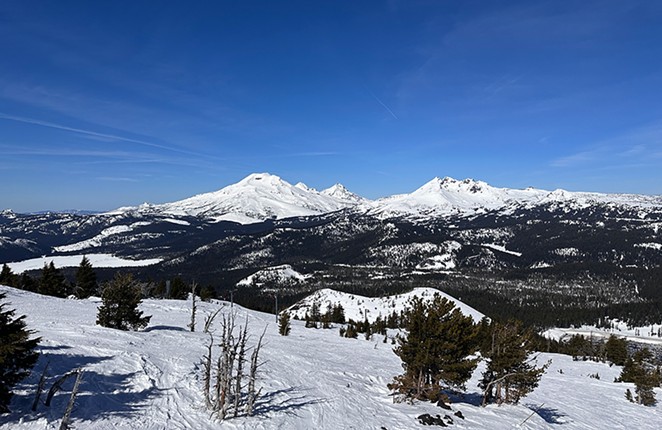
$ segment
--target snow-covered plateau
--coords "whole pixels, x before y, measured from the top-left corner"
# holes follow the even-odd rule
[[[6,263],[12,271],[19,274],[31,270],[38,270],[44,267],[45,264],[53,263],[55,267],[59,268],[66,267],[78,267],[85,256],[94,267],[105,268],[141,267],[159,263],[162,259],[149,259],[137,260],[122,258],[108,254],[92,253],[91,254],[46,256],[17,262]]]
[[[444,415],[448,412],[430,403],[394,403],[386,384],[403,369],[389,342],[341,338],[337,329],[305,329],[302,321],[293,321],[290,337],[279,336],[274,315],[250,311],[236,305],[237,321],[248,321],[252,345],[266,327],[265,343],[261,355],[260,380],[261,394],[252,417],[241,416],[219,423],[206,411],[201,391],[202,358],[208,337],[201,329],[203,316],[223,307],[222,312],[231,312],[230,304],[222,302],[200,303],[197,332],[189,332],[190,302],[171,300],[145,300],[140,308],[153,319],[143,332],[123,332],[95,325],[99,298],[80,300],[54,298],[0,286],[11,306],[42,339],[40,346],[41,356],[32,374],[17,389],[11,405],[12,413],[0,416],[0,429],[25,430],[57,428],[68,401],[71,381],[54,398],[49,408],[40,402],[35,413],[30,411],[37,381],[48,362],[48,388],[58,376],[74,369],[82,369],[84,373],[71,418],[72,427],[79,429],[333,429],[423,429],[415,417],[424,413]],[[658,429],[662,420],[662,406],[646,407],[628,402],[624,396],[626,388],[634,389],[633,384],[612,382],[620,373],[620,367],[601,363],[573,361],[571,357],[553,354],[540,354],[538,361],[553,360],[538,388],[518,405],[480,407],[479,368],[467,385],[467,394],[453,403],[453,411],[460,411],[465,419],[454,416],[450,428],[495,430],[504,429],[556,429],[561,430]]]

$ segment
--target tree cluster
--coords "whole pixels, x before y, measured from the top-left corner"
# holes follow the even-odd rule
[[[470,378],[481,356],[487,362],[480,386],[484,389],[483,406],[489,402],[506,403],[516,403],[524,396],[536,388],[549,363],[536,367],[535,358],[532,354],[534,343],[533,331],[524,328],[520,321],[496,322],[485,319],[476,325],[470,317],[462,314],[454,303],[436,294],[429,302],[417,297],[412,300],[403,314],[405,336],[399,334],[394,352],[401,358],[405,373],[395,377],[389,387],[397,395],[396,400],[413,400],[447,401],[449,392],[462,392],[466,382]]]
[[[654,388],[660,386],[662,379],[660,366],[655,364],[653,355],[649,349],[645,348],[634,353],[631,357],[627,358],[620,375],[615,382],[630,382],[635,384],[635,395],[633,396],[629,389],[626,392],[626,398],[631,401],[646,406],[653,406],[657,403]]]
[[[12,388],[19,382],[28,375],[38,358],[37,346],[41,338],[30,338],[35,333],[28,329],[24,320],[26,316],[15,317],[15,310],[8,309],[5,302],[6,294],[0,292],[0,414],[8,412],[8,406],[12,396]]]
[[[404,374],[395,377],[389,388],[398,394],[400,400],[413,399],[437,401],[442,399],[446,390],[456,391],[464,389],[464,385],[477,365],[478,359],[472,356],[477,348],[477,339],[478,331],[471,318],[462,314],[452,303],[438,294],[429,302],[417,297],[413,298],[405,314],[405,325],[406,335],[397,337],[397,346],[394,351],[403,362]]]

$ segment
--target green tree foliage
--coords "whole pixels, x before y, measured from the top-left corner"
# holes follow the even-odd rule
[[[12,396],[11,390],[13,386],[27,376],[36,362],[38,355],[36,349],[40,338],[29,339],[34,332],[27,329],[24,320],[25,316],[14,318],[15,310],[6,309],[6,303],[1,302],[7,297],[4,293],[0,293],[0,413],[8,412],[8,405]]]
[[[625,338],[620,338],[612,334],[610,336],[605,344],[605,356],[607,360],[616,365],[623,366],[626,362],[628,358],[627,342]]]
[[[99,307],[97,317],[97,324],[106,327],[124,330],[137,330],[146,327],[152,316],[143,316],[143,312],[138,309],[138,306],[141,302],[141,287],[133,278],[131,274],[125,274],[117,273],[112,281],[106,284],[102,293],[102,305]]]
[[[20,275],[19,284],[18,288],[28,291],[33,292],[37,292],[39,287],[38,281],[33,278],[25,272]]]
[[[518,403],[521,398],[535,389],[538,385],[539,381],[549,364],[536,368],[531,362],[532,347],[534,342],[534,335],[532,331],[524,328],[520,321],[510,321],[504,324],[493,321],[489,326],[481,323],[481,327],[487,334],[482,336],[481,355],[488,360],[487,368],[483,373],[480,386],[484,391],[483,406],[489,402],[504,403]]]
[[[278,319],[279,327],[279,334],[283,336],[288,336],[290,332],[291,328],[290,323],[290,315],[288,311],[284,311],[280,313],[279,320]]]
[[[2,268],[0,272],[0,284],[9,286],[14,287],[19,287],[20,284],[19,277],[13,273],[11,269],[7,264],[3,264]]]
[[[635,385],[635,395],[633,398],[631,392],[629,400],[647,406],[654,406],[656,401],[654,388],[660,385],[660,375],[653,363],[653,356],[649,349],[645,348],[636,352],[632,357],[627,359],[617,382],[633,382]]]
[[[344,310],[343,306],[339,303],[337,303],[332,307],[331,312],[330,318],[331,322],[342,324],[344,324],[346,321]]]
[[[59,269],[55,267],[52,260],[49,264],[45,264],[42,270],[41,276],[39,280],[38,293],[62,298],[68,296],[70,288],[66,280]]]
[[[405,398],[436,401],[443,398],[443,391],[449,389],[455,391],[464,389],[464,385],[471,375],[477,364],[478,359],[470,357],[477,350],[477,330],[471,318],[462,314],[453,303],[439,295],[435,295],[431,301],[427,302],[417,297],[412,299],[404,315],[406,336],[398,336],[398,345],[393,351],[400,357],[405,373],[396,377],[388,387]]]
[[[75,287],[75,293],[78,298],[81,299],[87,298],[93,295],[97,294],[98,285],[96,275],[91,263],[88,258],[84,256],[77,270],[75,277],[76,286]]]
[[[172,280],[171,285],[170,295],[168,298],[172,299],[185,300],[188,298],[188,294],[192,288],[180,277],[176,277]]]
[[[201,300],[205,302],[209,302],[212,299],[216,298],[216,293],[214,289],[209,285],[206,285],[201,288],[200,293],[199,295]]]

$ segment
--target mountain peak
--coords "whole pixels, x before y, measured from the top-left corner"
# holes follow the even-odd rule
[[[366,199],[350,191],[343,185],[339,183],[337,183],[332,186],[322,191],[321,190],[321,194],[343,201],[351,203],[360,203],[366,201]]]

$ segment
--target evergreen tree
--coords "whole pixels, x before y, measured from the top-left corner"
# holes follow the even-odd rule
[[[125,274],[117,273],[114,278],[104,288],[102,294],[102,305],[99,307],[97,317],[97,324],[106,327],[123,330],[127,330],[131,329],[136,330],[144,328],[149,322],[152,316],[142,316],[143,312],[138,310],[138,306],[141,302],[141,290],[140,286],[133,278],[131,274]]]
[[[62,298],[67,296],[69,293],[69,286],[64,277],[61,273],[60,270],[55,267],[52,260],[49,264],[45,264],[42,270],[41,278],[39,280],[38,293]]]
[[[188,298],[188,294],[190,290],[190,288],[186,283],[181,277],[176,277],[172,280],[171,285],[170,295],[168,298],[172,299],[185,300]]]
[[[635,385],[635,395],[633,399],[630,393],[631,401],[647,406],[654,406],[656,401],[654,388],[660,385],[660,376],[658,371],[653,364],[653,355],[647,347],[636,352],[632,357],[627,360],[617,381],[618,382],[633,382]]]
[[[28,291],[33,292],[37,292],[39,287],[39,283],[25,272],[23,272],[20,277],[19,282],[19,288]]]
[[[539,381],[549,364],[536,368],[531,362],[530,357],[534,340],[533,331],[522,328],[522,323],[518,321],[511,321],[504,324],[493,322],[487,328],[483,324],[483,329],[487,329],[488,336],[483,337],[480,354],[489,361],[479,386],[484,389],[483,406],[491,401],[499,403],[518,403],[520,398],[533,391],[538,385]]]
[[[75,292],[77,297],[80,299],[84,299],[96,294],[98,287],[96,275],[91,263],[88,258],[84,256],[78,268],[75,276],[76,284]]]
[[[7,264],[3,264],[2,269],[0,272],[0,284],[9,286],[14,287],[18,287],[19,283],[18,276],[13,273],[11,269]]]
[[[40,338],[29,339],[34,332],[27,329],[24,320],[25,316],[14,318],[15,310],[8,310],[3,302],[6,295],[0,292],[0,414],[8,411],[8,405],[12,396],[11,390],[13,386],[27,376],[36,362],[38,355],[36,348]]]
[[[214,290],[211,286],[207,285],[206,285],[201,288],[200,295],[199,295],[201,300],[205,302],[209,302],[212,299],[216,297],[216,294]]]
[[[477,359],[468,357],[477,350],[477,331],[472,318],[464,315],[448,300],[436,294],[429,303],[417,297],[413,298],[404,314],[405,326],[407,336],[398,336],[398,345],[394,351],[401,359],[405,373],[396,377],[388,387],[407,398],[425,399],[436,401],[443,398],[443,390],[463,390],[466,382],[470,377],[477,364]]]
[[[346,320],[345,318],[344,309],[343,307],[339,302],[332,307],[331,314],[331,321],[335,323],[344,324]]]
[[[288,336],[290,332],[291,328],[290,323],[290,315],[288,311],[282,311],[279,317],[279,334],[283,336]]]
[[[627,342],[624,338],[620,338],[612,334],[610,336],[605,344],[605,356],[607,360],[616,365],[623,366],[626,362],[628,358]]]
[[[310,313],[309,317],[311,321],[315,322],[319,322],[321,320],[321,316],[320,305],[317,301],[314,301],[311,305],[310,309]]]

